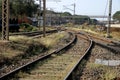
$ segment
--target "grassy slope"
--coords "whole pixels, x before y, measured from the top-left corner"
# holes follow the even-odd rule
[[[6,58],[11,59],[14,57],[21,55],[27,54],[31,55],[36,54],[38,54],[44,50],[46,50],[52,48],[52,46],[56,45],[59,41],[60,39],[64,37],[66,33],[62,32],[64,33],[56,33],[51,35],[44,38],[30,39],[29,37],[23,36],[11,36],[10,38],[10,42],[5,43],[1,42],[0,43],[1,43],[0,46],[0,57],[1,57],[0,59]]]

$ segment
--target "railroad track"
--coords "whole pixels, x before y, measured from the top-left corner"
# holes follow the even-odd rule
[[[57,50],[53,52],[46,55],[42,55],[39,57],[34,59],[30,62],[21,66],[10,71],[4,73],[3,71],[3,73],[1,72],[0,80],[4,80],[8,80],[8,75],[9,76],[14,74],[20,70],[25,68],[35,63],[36,63],[36,62],[51,56],[53,54],[57,53],[62,50],[65,49],[67,49],[71,44],[75,42],[76,37],[73,35],[73,38],[70,43],[69,43],[65,46],[64,47]],[[71,33],[71,35],[72,35],[72,34]],[[6,79],[6,78],[7,78],[7,79]]]
[[[77,67],[72,70],[68,78],[65,79],[70,80],[89,80],[87,79],[94,80],[107,80],[105,79],[112,80],[120,80],[120,67],[119,62],[120,58],[119,60],[120,54],[119,55],[120,51],[120,43],[109,39],[97,37],[93,36],[88,34],[88,35],[93,41],[94,42],[95,42],[94,48],[91,51],[89,56],[85,59],[83,59],[83,61],[77,65]],[[87,33],[81,32],[76,32],[82,35],[87,35]],[[79,36],[81,37],[87,40],[87,38],[83,36]],[[113,75],[111,78],[111,74]]]
[[[112,52],[102,47],[95,45],[91,52],[91,56],[90,54],[88,59],[84,59],[81,63],[84,63],[85,65],[80,65],[79,66],[76,71],[75,73],[78,73],[75,75],[76,79],[74,80],[89,80],[87,79],[92,80],[120,80],[120,67],[119,63],[116,63],[116,61],[119,61],[120,54],[119,56],[116,52]],[[81,66],[82,66],[82,70],[81,67]],[[80,72],[81,71],[83,72]]]
[[[74,72],[80,68],[82,68],[80,66],[83,60],[90,55],[90,52],[93,45],[93,40],[91,39],[95,39],[93,37],[83,33],[79,32],[75,32],[73,33],[77,35],[76,37],[74,34],[74,38],[69,44],[62,48],[53,52],[54,53],[51,53],[36,60],[27,64],[26,65],[19,68],[18,68],[12,72],[12,71],[6,74],[1,77],[0,76],[0,80],[4,80],[8,79],[9,80],[10,76],[12,77],[12,79],[19,80],[17,79],[21,80],[80,80],[78,79],[83,80],[86,80],[91,77],[90,76],[86,78],[84,77],[80,78],[80,76],[79,75],[79,79],[77,75],[77,79],[74,77],[76,77],[76,73]],[[22,72],[24,76],[24,77],[19,76],[18,71],[20,71],[22,69],[26,70]],[[35,63],[37,66],[35,67],[32,67],[31,69],[30,65],[34,65],[35,66]],[[79,72],[81,73],[85,75],[85,74],[90,74],[88,73],[84,72],[86,73]],[[14,75],[12,74],[16,74],[18,75],[14,77],[12,76],[11,75]],[[91,72],[90,75],[95,75],[93,74]],[[111,43],[111,40],[110,42],[108,41],[108,43]],[[91,60],[87,62],[93,61]],[[87,68],[85,71],[88,70]],[[106,43],[107,41],[107,40],[105,41]],[[95,58],[93,57],[92,57],[93,59]],[[25,69],[28,68],[30,69]],[[101,51],[103,51],[102,49]],[[25,76],[24,74],[25,72]],[[98,79],[97,77],[96,79]],[[73,42],[75,43],[72,43]],[[70,45],[71,44],[73,45]],[[93,77],[92,78],[93,80]]]
[[[15,33],[11,33],[10,36],[19,35],[25,35],[30,37],[38,35],[43,34],[43,31],[35,31],[33,32],[25,32]],[[51,31],[46,31],[46,33],[54,33],[58,31],[56,30],[49,30]]]
[[[105,79],[112,80],[120,80],[120,64],[119,66],[120,62],[119,64],[120,59],[119,48],[120,50],[119,45],[119,43],[117,43],[111,40],[105,39],[100,38],[92,36],[93,35],[88,35],[95,43],[94,48],[92,49],[90,54],[92,55],[88,55],[88,58],[83,60],[81,63],[83,64],[78,64],[76,68],[72,69],[74,70],[70,72],[72,72],[70,76],[69,74],[70,78],[69,79],[69,76],[67,80],[89,80],[87,79],[94,80],[107,80]],[[103,44],[103,43],[110,44],[116,44],[119,46],[114,47]],[[84,35],[87,33],[81,33],[80,31],[80,34]],[[88,39],[83,36],[80,36],[82,37],[87,40]],[[110,75],[112,74],[113,76],[111,77]],[[106,75],[108,76],[105,76]]]
[[[94,80],[120,80],[120,56],[119,52],[120,53],[116,48],[110,47],[106,45],[101,43],[102,41],[103,43],[107,42],[105,43],[115,44],[109,40],[106,40],[106,38],[104,42],[101,38],[100,40],[97,38],[98,39],[94,38],[93,38],[91,39],[95,39],[97,40],[93,40],[95,41],[95,44],[93,50],[92,48],[91,55],[89,55],[89,59],[87,59],[84,61],[83,61],[86,65],[83,66],[83,68],[82,73],[78,72],[82,70],[80,70],[80,64],[78,70],[77,74],[78,73],[80,73],[80,74],[76,80],[89,80],[87,79]],[[91,35],[90,37],[92,37]],[[101,42],[97,42],[99,41]],[[112,78],[111,76],[112,74]]]
[[[80,39],[82,38],[78,37],[80,35],[77,35],[77,38],[74,34],[74,38],[69,44],[62,48],[58,50],[54,51],[54,52],[42,57],[42,59],[40,56],[40,58],[29,63],[12,71],[8,72],[10,73],[5,74],[0,77],[1,80],[5,80],[8,79],[9,76],[14,74],[22,69],[34,64],[34,63],[38,62],[38,65],[41,65],[37,67],[37,69],[30,72],[28,77],[20,78],[20,80],[25,80],[29,78],[29,80],[31,79],[32,80],[34,79],[39,80],[37,79],[44,80],[69,80],[70,78],[70,76],[75,68],[77,67],[78,63],[80,63],[80,62],[87,54],[91,48],[92,46],[92,41],[87,35],[88,40]],[[70,45],[74,43],[74,47],[73,44],[72,47]],[[39,61],[42,60],[44,61]],[[84,48],[83,46],[84,44]],[[71,49],[68,49],[69,48]],[[46,59],[47,58],[49,59]],[[37,71],[39,72],[36,72]]]
[[[68,79],[66,80],[89,80],[87,79],[94,80],[99,80],[103,79],[107,80],[105,79],[112,80],[120,80],[120,67],[119,62],[120,58],[119,60],[120,54],[119,56],[120,43],[107,39],[103,39],[98,37],[95,37],[91,35],[88,35],[95,43],[94,47],[91,51],[90,55],[88,55],[88,58],[84,59],[83,60],[83,61],[78,63],[77,67],[73,68],[74,69],[70,72],[69,77],[68,77],[64,80]],[[86,33],[77,32],[82,35],[87,35]],[[83,36],[79,36],[81,37],[87,40],[87,38]],[[102,43],[106,43],[108,45],[106,45]],[[113,76],[111,77],[110,75],[112,74]],[[109,76],[104,76],[107,75]],[[105,66],[106,65],[108,66]]]
[[[108,49],[114,52],[120,52],[120,43],[109,39],[107,38],[97,37],[89,34],[85,32],[78,32],[81,34],[86,34],[87,35],[98,45]]]
[[[90,55],[90,52],[92,48],[94,43],[93,42],[93,41],[88,35],[79,33],[77,31],[77,35],[78,37],[83,39],[89,42],[89,47],[88,45],[85,51],[84,51],[82,56],[80,57],[79,58],[79,59],[72,69],[71,69],[67,75],[64,79],[65,80],[76,80],[75,76],[76,78],[76,73],[75,73],[82,61],[89,55]]]
[[[22,32],[14,33],[10,33],[9,36],[17,36],[20,35],[18,36],[22,35],[27,36],[33,38],[35,38],[42,37],[43,31],[36,31],[32,32]],[[58,30],[50,30],[45,32],[47,33],[45,34],[49,35],[49,34],[58,32]]]
[[[115,51],[120,52],[120,43],[106,38],[97,37],[90,35],[89,35],[94,41],[97,45],[104,46],[102,47],[107,48],[113,51]]]

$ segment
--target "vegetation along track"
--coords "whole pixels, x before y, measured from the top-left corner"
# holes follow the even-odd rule
[[[92,38],[95,42],[95,44],[92,49],[89,55],[87,55],[87,57],[82,60],[80,64],[78,64],[76,68],[75,67],[70,75],[69,76],[71,77],[68,77],[68,80],[120,80],[120,52],[116,49],[103,44],[103,42],[105,43],[109,43],[113,44],[114,43],[109,40],[97,38],[93,38],[91,35],[90,38]],[[83,33],[79,33],[83,35],[85,34]],[[83,37],[86,39],[88,38]]]
[[[85,34],[89,36],[96,44],[107,49],[111,49],[109,50],[116,52],[120,52],[120,43],[114,40],[108,39],[109,38],[99,37],[86,33],[87,32],[80,32],[80,34]]]
[[[57,53],[62,50],[67,48],[74,42],[75,42],[76,37],[72,34],[70,33],[73,37],[73,40],[72,38],[71,43],[70,41],[67,45],[63,47],[58,49],[59,50],[54,51],[51,53],[44,55],[42,55],[35,57],[28,62],[30,63],[24,63],[20,66],[16,68],[17,67],[13,68],[12,69],[11,71],[10,69],[5,71],[6,72],[1,72],[1,75],[0,80],[8,80],[9,78],[8,77],[14,74],[17,74],[15,73],[22,69],[26,69],[27,67],[36,63],[36,62],[51,56],[52,54]],[[13,67],[15,66],[10,66]]]
[[[95,44],[92,49],[89,55],[80,62],[78,62],[79,64],[74,68],[73,69],[69,75],[70,76],[65,79],[69,80],[89,80],[87,79],[92,80],[120,80],[120,53],[118,49],[119,49],[120,49],[120,48],[119,48],[119,43],[108,39],[103,39],[101,38],[88,35],[91,39],[95,42]],[[109,45],[112,44],[118,45],[118,46],[107,46]],[[85,35],[85,34],[87,35],[86,33],[81,33],[80,31],[80,34]],[[82,37],[87,40],[87,38],[83,36],[80,37]]]
[[[68,76],[78,63],[80,60],[81,59],[82,59],[88,50],[88,48],[90,44],[89,45],[88,41],[84,40],[85,39],[78,38],[76,43],[75,43],[73,47],[68,50],[64,49],[66,50],[60,49],[61,50],[62,50],[60,53],[59,50],[58,50],[52,53],[57,53],[59,52],[59,54],[52,54],[51,57],[42,61],[40,61],[35,65],[37,66],[33,65],[35,66],[30,69],[32,70],[23,71],[22,73],[22,71],[17,74],[16,77],[12,78],[16,80],[19,78],[19,80],[39,80],[37,79],[42,80],[64,80],[64,79],[66,80]],[[2,77],[1,78],[1,79],[5,79],[7,75]],[[69,43],[75,42],[73,41]],[[68,47],[70,46],[68,45],[67,45]],[[84,48],[83,46],[84,44]],[[13,71],[12,73],[14,73]]]
[[[64,46],[71,41],[72,37],[72,35],[66,32],[62,31],[63,32],[55,33],[50,35],[45,37],[46,38],[42,37],[42,38],[31,39],[31,37],[21,36],[11,36],[10,38],[10,42],[4,43],[1,42],[0,47],[0,73],[1,75],[1,71],[5,70],[6,68],[6,71],[8,67],[11,66],[13,66],[10,68],[16,67],[16,64],[18,67],[18,63],[20,65],[21,63],[25,63],[29,61],[29,59],[33,59],[31,58],[37,56],[45,55],[52,52],[53,51]]]
[[[89,80],[87,79],[92,80],[120,80],[120,52],[117,52],[112,50],[108,48],[104,48],[103,46],[96,44],[92,50],[91,53],[92,54],[88,56],[90,57],[82,62],[83,63],[87,65],[82,65],[83,67],[82,75],[81,73],[76,80]],[[78,71],[82,71],[81,70],[80,67]],[[81,72],[77,72],[79,73]]]
[[[94,41],[97,45],[100,45],[104,47],[105,48],[112,49],[110,50],[117,52],[115,51],[120,52],[120,42],[117,42],[117,41],[106,38],[102,37],[97,37],[89,34],[89,35]]]

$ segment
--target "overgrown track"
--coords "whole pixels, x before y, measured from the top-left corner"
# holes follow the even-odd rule
[[[108,38],[98,37],[94,36],[84,32],[79,32],[82,34],[88,34],[89,37],[98,45],[110,50],[114,52],[120,52],[120,43],[109,39]]]
[[[95,38],[91,37],[93,36],[89,36],[93,39],[94,39],[95,43],[94,47],[91,51],[91,55],[89,55],[89,58],[84,60],[82,63],[85,63],[85,65],[81,65],[79,66],[83,66],[82,72],[83,73],[78,75],[79,77],[79,79],[74,79],[77,80],[89,80],[87,79],[92,80],[120,80],[120,67],[119,63],[120,59],[120,55],[117,49],[109,46],[104,44],[106,43],[115,44],[112,42],[110,42],[110,40]],[[77,70],[79,74],[79,71],[82,71],[79,69]],[[118,60],[118,64],[117,62]]]
[[[113,51],[115,51],[120,52],[120,43],[118,42],[114,42],[116,41],[111,40],[104,38],[106,39],[99,38],[92,36],[91,37],[97,45],[100,45]]]
[[[4,73],[0,73],[3,75],[0,76],[0,80],[8,80],[10,78],[7,78],[13,75],[19,71],[25,69],[31,65],[35,64],[35,63],[45,59],[49,57],[53,54],[55,54],[61,51],[62,50],[66,50],[64,49],[70,48],[68,47],[76,41],[76,36],[71,33],[69,34],[73,35],[73,39],[70,41],[72,42],[70,42],[65,46],[64,47],[57,50],[49,54],[45,55],[33,60],[33,61],[30,62],[17,68],[6,73],[2,72]]]
[[[72,71],[85,56],[88,50],[88,47],[89,49],[91,45],[92,47],[92,43],[89,43],[93,41],[89,41],[89,39],[87,39],[87,41],[77,35],[78,37],[77,36],[77,41],[73,46],[72,45],[70,49],[66,50],[66,49],[58,54],[51,55],[53,56],[49,58],[48,59],[38,63],[39,64],[36,64],[40,66],[35,67],[35,69],[31,71],[30,70],[29,76],[27,76],[19,79],[22,80],[39,80],[37,79],[42,80],[65,80],[70,76],[68,76]],[[86,37],[87,36],[81,35],[82,37]]]
[[[91,48],[93,44],[92,40],[87,36],[82,34],[81,36],[81,34],[77,34],[77,36],[76,36],[71,33],[73,35],[73,39],[69,44],[62,48],[55,51],[54,52],[47,55],[41,57],[32,61],[32,62],[26,64],[14,70],[13,70],[6,74],[5,72],[0,78],[0,80],[6,80],[16,73],[22,69],[22,70],[30,67],[30,65],[33,65],[37,63],[38,66],[33,70],[32,70],[28,73],[27,74],[29,75],[23,78],[22,76],[20,79],[21,80],[34,80],[32,79],[36,80],[40,79],[41,80],[72,80],[72,76],[71,78],[72,73],[77,67],[77,66],[86,55],[87,57],[87,54]],[[71,44],[73,44],[74,42],[74,45],[71,46]],[[86,38],[88,39],[85,39]]]
[[[25,35],[30,37],[38,35],[43,34],[43,31],[36,31],[34,32],[25,32],[15,33],[11,33],[10,36],[17,35]],[[51,31],[46,31],[46,33],[54,33],[58,31],[56,30],[49,30]]]

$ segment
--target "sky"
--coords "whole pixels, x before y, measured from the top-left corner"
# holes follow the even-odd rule
[[[68,8],[72,9],[73,11],[74,7],[72,5],[74,2],[76,5],[75,11],[76,9],[75,13],[78,15],[108,15],[108,7],[107,3],[108,5],[109,0],[59,0],[62,2],[55,2],[55,0],[46,0],[46,5],[48,9],[52,9],[53,11],[60,12],[65,12],[66,11],[71,13],[72,15],[73,13],[74,12],[68,9],[65,9],[63,6],[63,5],[67,7]],[[120,10],[120,0],[113,0],[112,9],[112,13],[113,15],[116,11]],[[107,8],[106,6],[107,5]]]

